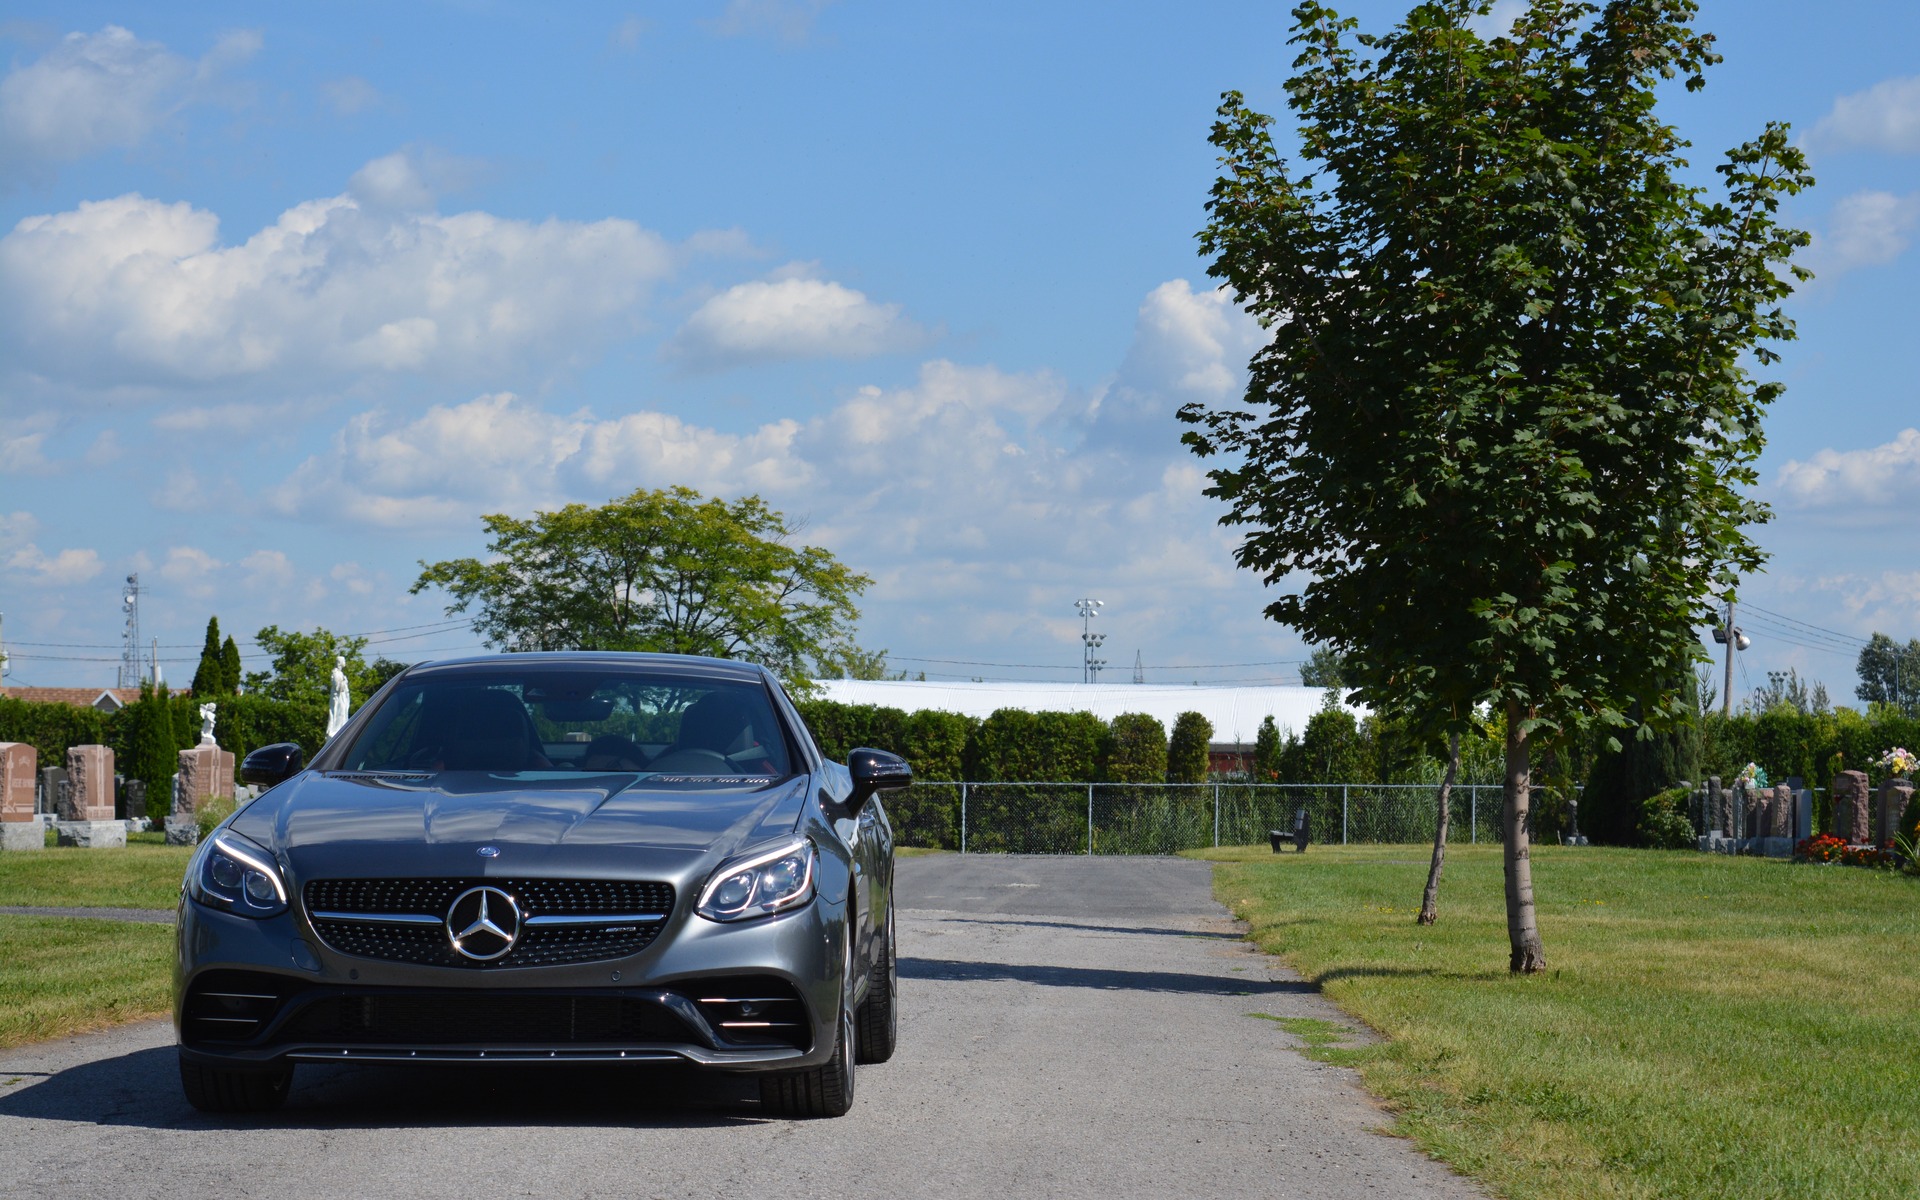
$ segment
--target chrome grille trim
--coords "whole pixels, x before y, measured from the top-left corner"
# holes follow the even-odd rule
[[[425,914],[403,913],[366,913],[323,911],[315,911],[309,915],[316,921],[360,922],[378,924],[413,925],[441,925],[445,917]]]

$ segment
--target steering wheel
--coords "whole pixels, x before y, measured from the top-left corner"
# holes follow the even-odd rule
[[[730,775],[739,775],[738,768],[724,755],[714,751],[701,748],[681,748],[668,751],[649,765],[649,770],[656,773],[722,773]],[[715,772],[714,767],[723,768]]]

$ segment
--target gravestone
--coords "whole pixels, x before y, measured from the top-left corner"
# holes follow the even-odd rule
[[[40,768],[40,788],[37,811],[44,813],[57,815],[59,811],[58,804],[59,798],[66,786],[67,778],[64,768],[50,765]]]
[[[21,743],[0,743],[0,850],[37,850],[45,847],[42,826],[35,816],[37,750],[32,745]]]
[[[1709,831],[1727,835],[1731,835],[1731,823],[1729,799],[1718,776],[1711,776],[1708,781],[1707,789],[1708,799],[1707,818]]]
[[[1868,781],[1865,773],[1857,770],[1846,770],[1835,775],[1832,784],[1834,835],[1850,844],[1863,844],[1871,841],[1872,831],[1870,818]]]
[[[234,755],[208,742],[179,752],[179,785],[174,807],[175,812],[185,814],[196,813],[209,801],[216,799],[232,799],[234,784]]]
[[[1783,783],[1773,786],[1769,815],[1770,819],[1767,836],[1775,838],[1791,838],[1794,833],[1794,790],[1789,784]]]
[[[1879,789],[1875,828],[1875,841],[1881,844],[1891,844],[1900,831],[1899,822],[1913,796],[1914,784],[1907,779],[1891,778],[1882,782]]]
[[[111,748],[100,745],[81,745],[68,748],[66,759],[67,786],[62,819],[55,823],[59,845],[101,848],[125,846],[126,825],[114,819],[114,756]]]

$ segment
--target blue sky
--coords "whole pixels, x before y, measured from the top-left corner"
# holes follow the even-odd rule
[[[1299,640],[1261,617],[1261,588],[1239,571],[1170,414],[1187,397],[1232,397],[1258,332],[1209,287],[1193,241],[1213,164],[1205,136],[1219,92],[1236,87],[1276,114],[1289,61],[1283,3],[882,5],[844,0],[715,0],[671,5],[10,4],[0,34],[0,599],[16,684],[111,684],[121,629],[119,579],[140,572],[143,628],[181,683],[209,613],[243,638],[264,624],[384,633],[373,649],[409,659],[476,647],[431,594],[409,596],[417,562],[480,552],[479,516],[680,483],[727,496],[755,492],[808,523],[805,535],[872,576],[859,640],[933,676],[1077,679],[1077,595],[1104,598],[1109,678],[1128,678],[1137,650],[1152,682],[1290,680]],[[1772,415],[1760,489],[1780,513],[1760,534],[1774,561],[1743,588],[1754,638],[1737,690],[1791,665],[1846,699],[1854,685],[1852,637],[1920,634],[1920,570],[1911,541],[1920,465],[1910,242],[1920,221],[1920,13],[1905,4],[1713,2],[1700,15],[1727,57],[1703,93],[1668,100],[1702,170],[1770,118],[1794,123],[1821,183],[1788,214],[1817,235],[1807,261],[1821,276],[1791,304],[1802,334],[1777,371],[1790,388]],[[1377,28],[1405,4],[1343,6]]]

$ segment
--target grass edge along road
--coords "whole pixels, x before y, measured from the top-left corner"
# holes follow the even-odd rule
[[[1395,1131],[1508,1197],[1913,1197],[1920,1189],[1920,880],[1865,870],[1674,852],[1536,846],[1535,883],[1549,971],[1531,978],[1508,975],[1499,847],[1450,847],[1437,927],[1415,925],[1428,846],[1315,846],[1302,856],[1257,847],[1193,853],[1216,861],[1215,890],[1264,951],[1282,956],[1335,1003],[1388,1038],[1379,1045],[1339,1049],[1329,1037],[1309,1038],[1313,1056],[1352,1066],[1396,1114]]]
[[[100,919],[0,915],[0,1047],[49,1040],[169,1013],[173,927]],[[0,906],[173,909],[191,848],[132,843],[116,849],[53,848],[0,855]]]
[[[0,915],[0,1048],[60,1038],[131,1021],[165,1016],[171,1009],[171,972],[174,932],[172,926],[109,920]]]

